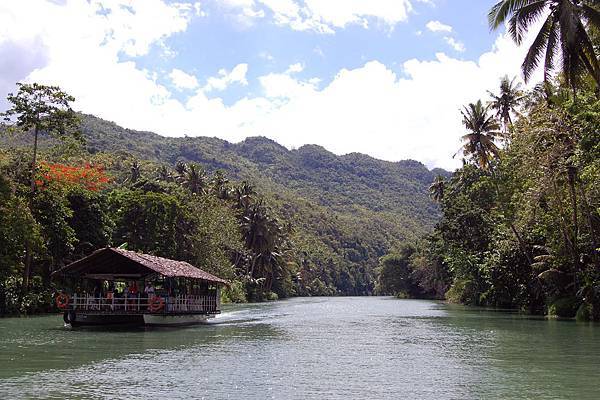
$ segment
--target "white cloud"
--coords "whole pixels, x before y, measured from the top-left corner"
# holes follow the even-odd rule
[[[453,30],[452,26],[446,24],[440,23],[442,22],[435,20],[431,20],[433,21],[429,21],[426,25],[426,28],[432,32],[445,32],[449,33],[453,31]]]
[[[228,86],[234,83],[240,84],[244,86],[248,84],[246,77],[248,69],[248,64],[242,63],[235,66],[230,72],[224,69],[218,71],[219,77],[212,77],[208,79],[207,84],[204,89],[206,91],[217,90],[221,91],[225,90]]]
[[[303,71],[304,69],[304,65],[301,63],[296,63],[289,66],[286,72],[289,73],[298,73]]]
[[[291,99],[301,98],[313,94],[316,90],[316,86],[314,83],[307,81],[305,82],[296,80],[287,73],[279,74],[274,73],[258,78],[263,88],[265,96],[270,99],[281,99],[287,101]]]
[[[249,27],[253,25],[255,20],[262,18],[265,16],[264,10],[256,8],[255,0],[218,0],[219,5],[230,12],[228,15],[232,17],[235,21],[238,24],[242,27]]]
[[[265,60],[268,62],[273,62],[275,59],[273,55],[266,51],[263,51],[258,54],[258,55],[260,58]]]
[[[372,61],[359,68],[340,71],[332,82],[321,90],[308,81],[297,80],[286,74],[272,74],[260,79],[267,99],[274,98],[268,113],[254,120],[254,132],[269,136],[289,147],[297,147],[305,143],[317,143],[339,154],[358,151],[389,160],[413,158],[434,166],[454,168],[460,163],[450,157],[460,146],[459,138],[463,133],[459,111],[461,106],[486,96],[486,90],[495,90],[502,74],[517,75],[524,49],[517,49],[507,37],[500,37],[493,50],[482,55],[477,62],[459,60],[440,53],[432,61],[409,60],[402,65],[405,76],[401,77],[379,61]]]
[[[10,56],[20,69],[11,76],[18,79],[59,85],[78,98],[77,108],[120,121],[131,126],[138,125],[159,104],[171,104],[169,92],[155,82],[153,74],[143,69],[138,69],[133,61],[119,62],[119,55],[124,54],[133,57],[147,54],[152,46],[159,46],[164,39],[175,33],[185,31],[194,13],[194,7],[189,4],[168,4],[161,0],[146,0],[142,3],[126,0],[100,1],[65,0],[60,2],[37,0],[3,0],[0,4],[0,59]],[[4,93],[12,88],[14,81],[9,85],[0,79],[0,89]],[[0,62],[0,77],[6,76],[6,65]],[[8,53],[4,50],[6,46],[19,49],[14,53]],[[31,58],[31,63],[19,62]]]
[[[97,13],[100,3],[69,0],[63,6],[41,0],[26,2],[15,0],[0,2],[0,81],[17,64],[1,60],[32,60],[18,64],[26,80],[58,84],[77,98],[76,108],[116,122],[128,128],[154,131],[165,135],[178,136],[185,134],[215,136],[232,141],[238,141],[250,135],[266,135],[289,147],[310,143],[319,144],[339,154],[358,151],[387,160],[416,159],[429,165],[451,168],[459,163],[450,157],[460,146],[459,139],[463,132],[459,111],[461,106],[485,96],[488,89],[495,89],[502,74],[517,75],[527,46],[518,49],[507,36],[499,37],[493,48],[475,61],[460,60],[441,53],[432,60],[407,60],[402,65],[402,76],[376,59],[354,69],[342,69],[331,82],[323,83],[316,77],[301,79],[292,74],[302,66],[292,65],[280,73],[273,73],[258,78],[263,93],[257,97],[240,99],[229,105],[219,98],[209,98],[203,88],[197,86],[193,95],[184,102],[176,100],[168,89],[157,82],[155,73],[138,67],[134,61],[120,61],[118,53],[143,54],[172,34],[185,30],[195,9],[155,0],[147,0],[143,4],[151,9],[139,14],[140,21],[130,21],[131,11],[114,11],[122,15],[115,21]],[[223,70],[215,77],[208,80],[207,85],[211,90],[221,90],[232,84],[247,84],[248,64],[239,64],[230,71]],[[120,0],[110,6],[128,5],[130,1]],[[184,85],[193,86],[191,78]]]
[[[466,49],[464,43],[453,38],[454,37],[446,36],[444,39],[448,45],[452,47],[455,50],[459,52],[464,52]]]
[[[321,48],[321,47],[317,45],[313,50],[313,52],[322,58],[326,57],[324,52]]]
[[[200,2],[195,2],[193,5],[194,10],[196,15],[202,17],[206,17],[207,15],[206,11],[203,8]]]
[[[179,69],[174,69],[170,72],[169,77],[176,88],[180,90],[187,89],[194,89],[198,86],[198,82],[195,76],[189,74]]]
[[[462,52],[466,51],[464,43],[456,39],[450,35],[454,31],[452,26],[448,25],[436,20],[432,20],[426,24],[426,28],[430,31],[436,33],[446,33],[446,36],[444,36],[444,41],[454,50],[458,52]]]
[[[294,30],[332,34],[337,29],[353,24],[361,25],[366,28],[369,26],[369,19],[373,19],[384,24],[390,28],[398,23],[406,20],[413,7],[413,2],[432,3],[428,0],[329,0],[325,1],[321,0],[222,0],[221,4],[232,10],[238,10],[237,17],[242,19],[246,25],[251,25],[254,18],[262,18],[266,15],[265,11],[272,14],[274,22],[279,25],[288,26]]]
[[[314,0],[305,0],[306,6],[310,11],[313,17],[333,26],[338,28],[342,28],[349,24],[356,24],[365,25],[365,18],[372,17],[383,21],[387,24],[392,25],[404,21],[408,18],[408,14],[412,9],[412,3],[408,0],[371,0],[367,1],[355,0],[332,0],[328,1]]]

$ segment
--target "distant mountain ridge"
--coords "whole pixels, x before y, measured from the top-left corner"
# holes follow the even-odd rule
[[[438,216],[437,206],[428,198],[428,188],[437,174],[450,175],[447,171],[437,169],[431,172],[420,162],[411,160],[392,162],[380,160],[361,153],[354,153],[338,156],[317,145],[305,145],[295,150],[291,150],[266,137],[250,137],[236,144],[218,138],[204,137],[166,137],[153,133],[122,128],[115,124],[93,116],[84,115],[82,129],[90,152],[105,151],[116,152],[123,151],[145,159],[174,165],[179,160],[201,163],[208,171],[223,169],[233,178],[259,182],[266,179],[277,185],[281,185],[323,206],[337,210],[346,210],[355,205],[377,212],[394,212],[419,222],[427,230],[433,226]]]
[[[390,252],[403,241],[416,239],[431,231],[439,217],[438,206],[429,198],[428,189],[437,174],[449,176],[449,172],[442,170],[429,171],[422,163],[410,160],[395,162],[382,161],[364,154],[354,153],[338,156],[317,145],[305,145],[292,151],[266,137],[250,137],[239,143],[231,143],[221,139],[208,137],[166,137],[153,133],[123,128],[114,123],[89,115],[82,115],[81,131],[85,139],[85,148],[90,154],[112,153],[122,160],[121,171],[127,171],[122,167],[136,158],[147,163],[146,176],[151,177],[155,168],[151,164],[164,164],[173,168],[178,161],[200,163],[208,173],[222,169],[232,181],[246,180],[255,185],[259,193],[264,195],[279,216],[294,227],[294,241],[298,252],[305,257],[308,269],[320,276],[326,286],[320,293],[327,294],[371,294],[374,286],[374,270],[380,257]],[[4,144],[20,146],[27,144],[27,139],[3,139]],[[41,146],[48,145],[47,139]]]

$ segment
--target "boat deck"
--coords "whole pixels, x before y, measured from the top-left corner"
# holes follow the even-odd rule
[[[167,315],[190,314],[220,314],[220,304],[218,297],[209,295],[205,296],[184,295],[180,296],[165,296],[160,298],[165,302],[161,310],[153,311],[151,309],[150,298],[141,296],[131,298],[113,297],[97,297],[82,295],[73,295],[69,302],[68,309],[79,313],[109,315],[129,315],[148,314]]]

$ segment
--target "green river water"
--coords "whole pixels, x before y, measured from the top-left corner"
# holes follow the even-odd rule
[[[495,399],[600,399],[600,325],[533,318],[513,313],[495,312],[448,305],[436,302],[373,297],[358,298],[301,298],[265,304],[227,306],[221,315],[206,325],[184,328],[121,330],[63,328],[61,315],[0,319],[0,399],[38,398],[153,399],[203,398],[210,399]]]

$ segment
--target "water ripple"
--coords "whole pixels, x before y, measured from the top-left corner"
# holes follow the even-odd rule
[[[429,398],[433,399],[504,398],[563,398],[567,397],[598,398],[595,385],[600,365],[597,356],[600,344],[597,326],[524,318],[516,314],[505,314],[447,306],[438,302],[395,300],[386,298],[312,298],[256,305],[231,306],[219,317],[205,325],[180,329],[151,329],[114,331],[58,329],[60,317],[0,320],[0,398],[89,399],[151,398],[262,399],[336,399]]]

